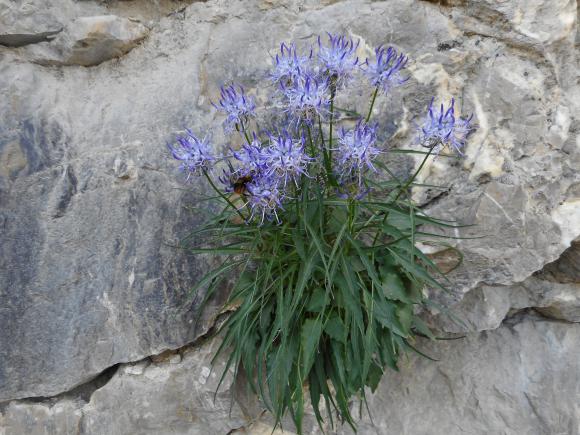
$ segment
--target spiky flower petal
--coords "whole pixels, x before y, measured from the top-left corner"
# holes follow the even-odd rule
[[[432,98],[429,106],[428,113],[423,120],[419,130],[419,143],[424,147],[431,149],[434,154],[439,154],[441,150],[447,146],[453,151],[457,152],[459,155],[463,155],[462,149],[464,148],[468,135],[475,129],[471,123],[473,115],[467,118],[462,118],[456,119],[454,105],[455,101],[453,98],[450,105],[446,110],[443,103],[442,103],[438,112],[433,106],[434,98]]]
[[[273,81],[284,86],[291,86],[295,81],[299,79],[305,74],[309,74],[311,69],[311,62],[313,53],[311,48],[308,56],[300,55],[294,43],[288,44],[282,42],[280,46],[280,53],[277,53],[273,60],[274,62],[274,68],[270,75]]]
[[[256,134],[254,132],[253,141],[249,144],[243,144],[239,151],[231,151],[234,158],[239,161],[241,165],[237,172],[240,176],[246,176],[250,174],[256,173],[262,170],[266,157],[266,155]]]
[[[275,219],[278,223],[280,221],[276,210],[283,208],[282,203],[284,195],[279,186],[279,180],[275,177],[266,175],[257,177],[247,184],[247,189],[249,193],[248,200],[248,205],[250,209],[250,215],[248,221],[256,220],[261,226],[265,220],[270,220]]]
[[[386,49],[382,47],[375,48],[375,59],[373,62],[366,58],[364,71],[373,86],[377,87],[385,93],[389,93],[392,89],[405,83],[409,79],[401,74],[401,70],[405,68],[409,58],[402,53],[398,53],[392,46]]]
[[[187,134],[183,136],[178,136],[175,144],[168,144],[168,147],[173,157],[181,162],[180,169],[189,174],[187,175],[198,175],[205,171],[212,169],[215,164],[216,159],[212,152],[209,144],[209,140],[207,136],[201,139],[194,135],[191,130],[186,129]]]
[[[343,35],[333,35],[328,32],[328,46],[323,44],[320,37],[318,37],[318,58],[321,65],[321,73],[329,78],[336,85],[337,89],[343,88],[350,82],[357,67],[359,60],[356,54],[360,41],[354,43],[353,40]]]
[[[314,160],[306,154],[304,137],[296,141],[287,130],[275,135],[270,135],[270,145],[265,151],[264,168],[264,172],[267,177],[278,177],[281,181],[282,186],[286,186],[288,180],[293,180],[297,185],[300,175],[308,175],[306,170],[309,162]]]
[[[323,116],[328,112],[328,108],[330,104],[330,98],[328,92],[327,80],[320,80],[308,75],[295,80],[290,87],[282,87],[283,94],[286,96],[286,107],[285,111],[296,124],[303,122],[307,125],[312,125],[318,116]]]
[[[359,120],[354,129],[350,130],[341,129],[339,132],[339,144],[336,151],[338,177],[341,181],[345,182],[354,178],[358,181],[359,187],[362,183],[362,174],[369,169],[376,171],[372,161],[382,152],[375,145],[377,137],[376,133],[377,125],[371,125]]]
[[[228,133],[248,122],[248,119],[256,116],[255,110],[256,106],[253,98],[246,95],[244,89],[239,85],[237,89],[233,84],[227,87],[221,86],[220,99],[217,104],[212,102],[212,105],[219,111],[224,113],[226,117],[223,123],[224,130]]]

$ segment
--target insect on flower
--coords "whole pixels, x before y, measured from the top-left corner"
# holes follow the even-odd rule
[[[253,98],[246,95],[244,89],[239,85],[237,90],[234,84],[226,87],[221,86],[220,99],[217,104],[211,101],[211,103],[217,110],[226,114],[226,117],[223,123],[224,129],[227,133],[231,133],[234,129],[239,128],[248,122],[249,118],[256,116],[255,110],[256,106]]]
[[[474,129],[471,123],[473,115],[467,118],[462,118],[456,119],[454,107],[455,101],[453,98],[450,105],[446,110],[442,102],[438,113],[433,107],[434,98],[432,98],[429,106],[428,113],[424,118],[422,124],[419,129],[419,142],[423,147],[431,149],[435,155],[440,153],[443,148],[447,146],[460,155],[463,155],[462,149],[465,145],[467,137]]]
[[[239,195],[243,195],[247,193],[247,186],[254,178],[257,174],[248,173],[245,175],[240,175],[239,170],[235,170],[232,164],[228,161],[228,168],[223,170],[222,176],[218,177],[220,182],[225,186],[225,193],[235,193]]]
[[[188,173],[188,180],[190,175],[199,175],[205,171],[211,170],[217,161],[210,148],[208,136],[201,139],[194,135],[191,130],[186,129],[188,135],[182,136],[178,136],[174,145],[168,144],[168,148],[175,159],[181,162],[180,169]]]

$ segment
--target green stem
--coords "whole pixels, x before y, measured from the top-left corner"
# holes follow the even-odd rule
[[[368,123],[371,117],[373,108],[374,108],[375,101],[377,97],[379,89],[378,85],[374,90],[373,94],[372,99],[367,117],[366,118],[365,123]]]
[[[424,166],[432,152],[433,148],[430,148],[428,153],[425,156],[419,167],[415,172],[414,174],[406,183],[398,193],[393,202],[396,202],[401,195],[410,185],[415,179]]]
[[[312,137],[311,130],[310,126],[307,126],[307,133],[310,145],[311,158],[315,156],[315,150],[314,143]]]
[[[227,202],[229,206],[233,208],[241,218],[245,221],[246,219],[239,209],[231,202],[229,198],[228,198],[217,188],[209,175],[206,170],[203,170],[203,173],[206,178],[211,186],[218,195]]]
[[[248,135],[245,127],[243,121],[241,121],[241,131],[245,137],[246,141],[248,145],[251,145],[251,141]],[[239,133],[240,132],[240,128],[238,124],[236,124],[236,129]]]
[[[322,150],[324,151],[324,137],[322,127],[321,118],[319,114],[318,118],[318,122],[320,137]]]
[[[415,179],[424,166],[432,152],[433,149],[431,148],[424,158],[419,167],[415,172],[412,177],[410,177],[408,181],[401,187],[395,198],[392,202],[394,205],[397,201],[404,192],[406,192],[409,187]],[[378,239],[380,233],[380,229],[378,229],[375,235],[372,246],[376,246],[375,245]],[[383,225],[386,221],[389,214],[387,210],[383,218],[382,223]]]
[[[330,90],[331,94],[330,101],[330,116],[329,137],[328,156],[331,162],[332,160],[332,144],[333,136],[332,138],[333,133],[334,115],[334,102],[336,91],[336,84],[331,80]]]

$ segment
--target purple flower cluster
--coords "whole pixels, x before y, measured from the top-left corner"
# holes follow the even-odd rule
[[[256,116],[255,110],[256,106],[253,98],[246,96],[244,89],[240,85],[236,91],[234,84],[226,87],[221,87],[220,99],[217,104],[212,102],[212,104],[217,110],[227,115],[223,123],[225,131],[228,132],[241,128],[248,123],[249,119]]]
[[[307,76],[299,77],[294,80],[290,86],[282,88],[286,98],[286,106],[285,111],[289,116],[290,122],[298,123],[303,122],[311,127],[318,116],[323,116],[328,112],[328,108],[330,104],[330,97],[328,91],[327,80],[320,80],[308,75]]]
[[[341,129],[339,132],[339,145],[336,149],[336,169],[338,178],[342,185],[352,183],[355,179],[359,188],[363,187],[362,177],[367,170],[377,171],[372,161],[383,152],[375,146],[377,138],[377,124],[371,125],[359,120],[354,129],[350,130]]]
[[[433,106],[434,98],[432,98],[429,106],[428,113],[424,118],[419,130],[419,143],[424,147],[431,149],[434,154],[439,154],[443,148],[447,147],[461,155],[463,155],[462,149],[464,148],[467,138],[474,128],[471,123],[473,115],[467,118],[456,118],[454,106],[456,100],[452,99],[450,105],[446,110],[443,103],[440,106],[439,113]]]
[[[244,144],[239,151],[232,151],[232,156],[237,162],[236,168],[229,161],[229,166],[220,179],[226,186],[226,191],[230,192],[235,191],[244,197],[250,210],[249,220],[256,219],[262,224],[265,220],[279,220],[276,210],[282,208],[283,201],[288,198],[287,185],[290,180],[298,187],[298,180],[303,175],[308,176],[308,165],[313,159],[306,154],[304,141],[303,137],[297,140],[287,131],[276,134],[266,133],[269,139],[269,145],[263,146],[255,134],[252,142]]]
[[[352,129],[330,127],[335,123],[341,122],[334,110],[333,100],[337,93],[353,82],[356,74],[361,71],[375,89],[368,112],[370,116],[378,91],[387,94],[409,80],[403,73],[409,58],[394,48],[378,46],[373,59],[360,63],[357,54],[359,43],[343,35],[328,34],[328,41],[323,41],[319,36],[315,50],[308,48],[302,54],[294,43],[282,43],[278,52],[273,58],[273,67],[268,77],[276,87],[281,107],[277,115],[283,115],[283,121],[269,131],[261,131],[258,122],[251,122],[256,116],[256,105],[253,98],[247,95],[242,86],[222,86],[219,101],[211,104],[226,117],[223,123],[226,133],[237,130],[245,143],[236,150],[230,149],[229,155],[219,159],[213,154],[207,138],[200,139],[187,129],[187,135],[178,137],[175,144],[169,146],[172,156],[181,162],[180,167],[189,175],[207,174],[219,161],[224,160],[227,167],[219,178],[225,186],[226,192],[239,194],[244,201],[244,217],[261,225],[266,221],[280,221],[278,212],[291,197],[290,192],[300,194],[303,180],[312,179],[321,184],[325,192],[334,191],[341,197],[360,199],[369,193],[367,173],[377,171],[376,160],[384,151],[377,143],[377,124],[360,119]],[[437,154],[446,146],[461,155],[468,136],[474,129],[469,119],[456,117],[453,99],[448,109],[442,104],[438,111],[431,100],[428,111],[418,127],[420,144]],[[310,152],[306,151],[305,134],[308,138]]]
[[[306,154],[305,149],[305,142],[303,137],[296,141],[287,130],[276,135],[270,135],[270,146],[264,151],[264,172],[266,176],[278,178],[285,188],[288,180],[293,181],[298,187],[298,180],[301,175],[309,176],[306,171],[308,165],[313,159]]]
[[[282,190],[278,178],[271,176],[264,176],[263,174],[251,180],[247,185],[247,190],[249,194],[247,203],[250,209],[250,215],[247,221],[257,220],[261,225],[266,219],[270,220],[274,219],[278,222],[280,222],[277,212],[278,209],[283,209],[282,201],[287,197]]]
[[[322,74],[330,79],[336,87],[338,89],[344,88],[351,80],[359,64],[359,60],[356,54],[360,41],[355,42],[343,35],[333,35],[328,33],[329,42],[328,46],[323,44],[318,36],[318,58],[320,62]]]
[[[368,58],[363,65],[367,66],[364,70],[372,85],[382,90],[385,94],[389,93],[392,89],[405,83],[409,79],[402,76],[401,70],[405,68],[408,61],[408,57],[401,53],[392,47],[384,48],[381,46],[375,49],[375,61],[370,63]]]
[[[311,72],[313,51],[312,53],[312,48],[308,56],[304,56],[299,54],[294,43],[288,45],[283,42],[280,46],[280,52],[274,58],[274,68],[270,75],[273,81],[283,86],[290,86],[305,75],[309,75]]]
[[[181,162],[180,167],[183,171],[187,173],[189,178],[190,175],[199,175],[213,168],[215,164],[216,160],[211,151],[208,138],[199,139],[187,128],[187,135],[177,137],[177,143],[173,145],[168,144],[168,148],[175,159]]]

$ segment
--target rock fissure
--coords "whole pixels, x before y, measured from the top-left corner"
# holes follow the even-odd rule
[[[67,391],[62,392],[52,396],[35,396],[22,398],[0,402],[0,410],[5,408],[10,403],[33,404],[42,404],[50,407],[60,401],[65,400],[84,403],[88,403],[95,391],[101,388],[109,382],[122,364],[116,364],[105,369],[98,375],[82,384],[78,385]]]
[[[53,40],[63,29],[58,30],[50,31],[32,34],[0,34],[0,45],[13,48],[17,48],[22,47],[28,45],[35,44],[43,42],[49,42]]]
[[[413,1],[213,0],[202,3],[167,0],[146,1],[0,0],[0,30],[11,47],[0,46],[0,328],[0,398],[29,398],[2,403],[0,433],[36,435],[137,433],[147,435],[198,435],[226,433],[242,426],[250,434],[259,426],[247,426],[250,406],[243,397],[230,407],[228,387],[213,402],[216,380],[209,364],[218,343],[214,317],[195,322],[199,301],[187,299],[187,291],[214,263],[169,247],[202,222],[202,215],[188,206],[197,201],[195,190],[175,189],[178,182],[167,170],[166,142],[185,126],[202,135],[213,125],[215,147],[228,143],[208,102],[219,97],[219,84],[239,81],[257,101],[270,101],[270,89],[256,85],[270,67],[279,42],[295,40],[301,50],[326,30],[360,39],[359,56],[362,61],[378,44],[391,44],[409,56],[409,80],[402,91],[376,99],[376,120],[393,150],[413,145],[413,121],[422,117],[432,95],[447,103],[455,95],[457,115],[473,115],[479,127],[469,140],[460,163],[441,158],[426,164],[427,183],[453,188],[434,199],[414,188],[413,194],[428,202],[429,215],[476,225],[453,231],[465,262],[452,272],[451,311],[467,323],[467,330],[445,324],[438,329],[465,339],[425,343],[425,352],[441,360],[434,364],[411,355],[399,374],[388,372],[369,404],[376,417],[375,427],[362,417],[360,434],[445,433],[504,434],[580,433],[577,410],[580,334],[580,276],[577,241],[580,204],[578,129],[579,117],[577,2],[568,0],[460,1]],[[385,153],[394,174],[407,174],[414,161]],[[367,89],[348,98],[359,112],[368,107]],[[440,252],[447,267],[455,265],[456,259],[449,250]],[[63,28],[45,42],[37,36]],[[532,413],[534,407],[543,417],[544,427]],[[117,368],[109,380],[105,374],[110,366]]]

